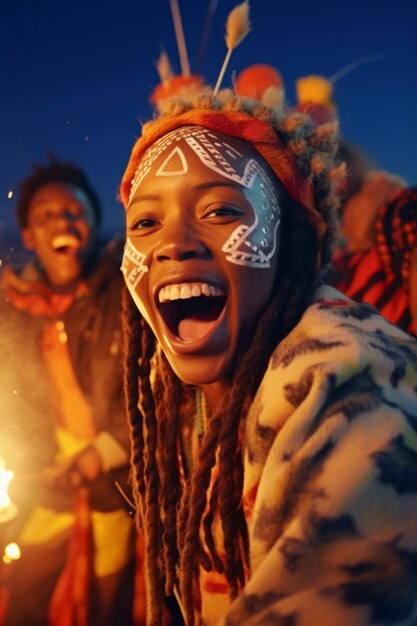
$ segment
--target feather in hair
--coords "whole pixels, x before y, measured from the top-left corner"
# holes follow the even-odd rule
[[[159,60],[155,63],[160,79],[160,80],[163,85],[167,85],[170,81],[172,79],[173,75],[171,67],[167,53],[163,51],[160,55]]]
[[[228,50],[236,48],[247,35],[250,31],[249,12],[249,4],[248,0],[246,0],[241,4],[236,6],[230,13],[227,19],[225,40]]]
[[[227,19],[225,41],[226,39],[227,52],[214,89],[214,95],[217,95],[233,50],[240,44],[250,31],[249,12],[249,1],[245,0],[244,2],[236,6],[229,14]]]

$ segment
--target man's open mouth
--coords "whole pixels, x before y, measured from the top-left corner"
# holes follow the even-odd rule
[[[185,342],[194,342],[200,339],[214,327],[224,308],[226,301],[225,291],[220,286],[202,282],[172,284],[162,288],[158,294],[158,308],[167,327],[172,334]]]
[[[54,251],[64,255],[76,255],[80,247],[80,241],[75,235],[71,234],[62,234],[55,236],[52,240],[51,245]]]

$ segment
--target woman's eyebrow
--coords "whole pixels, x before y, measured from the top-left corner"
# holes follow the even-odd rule
[[[132,201],[129,205],[126,210],[126,212],[128,212],[130,208],[138,203],[146,201],[155,201],[160,199],[160,195],[156,194],[144,194],[139,196],[135,195],[135,196]]]
[[[211,181],[203,182],[195,186],[195,189],[200,191],[201,190],[209,189],[215,187],[224,187],[236,189],[242,186],[237,182],[229,181],[226,180],[224,181],[215,180],[217,181]]]
[[[225,187],[234,189],[238,189],[240,187],[239,183],[225,180],[226,181],[208,181],[197,184],[192,188],[198,191],[203,191],[207,189],[218,187]],[[158,194],[144,194],[142,195],[136,195],[132,203],[128,206],[127,211],[133,206],[138,203],[146,201],[157,201],[162,197]]]

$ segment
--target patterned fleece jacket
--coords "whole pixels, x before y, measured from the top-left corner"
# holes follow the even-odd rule
[[[381,317],[370,305],[354,303],[332,287],[323,286],[297,326],[275,350],[247,418],[243,504],[249,529],[251,572],[245,587],[233,603],[229,604],[217,574],[204,574],[200,580],[202,596],[202,624],[228,626],[417,626],[417,342]]]

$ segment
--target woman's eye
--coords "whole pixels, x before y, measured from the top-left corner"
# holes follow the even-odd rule
[[[234,207],[224,206],[225,207],[220,207],[212,209],[206,214],[206,217],[238,217],[242,215],[242,211]]]
[[[134,230],[148,229],[153,227],[157,224],[156,220],[149,218],[144,218],[137,220],[132,224],[131,229]]]

